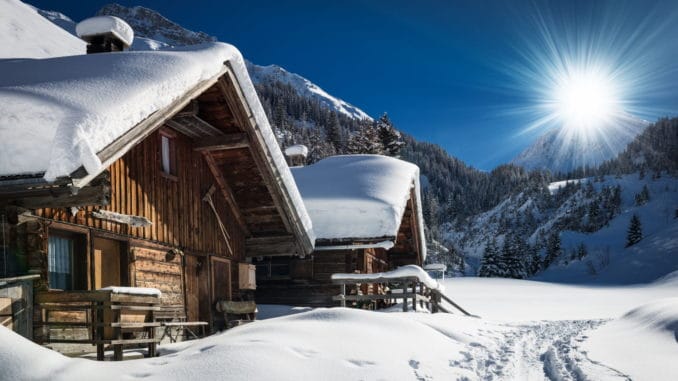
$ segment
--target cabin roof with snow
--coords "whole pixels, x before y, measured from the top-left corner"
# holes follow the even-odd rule
[[[161,126],[166,125],[193,139],[196,147],[202,151],[222,192],[240,211],[237,216],[249,236],[247,244],[257,248],[254,252],[282,251],[307,253],[312,250],[314,240],[311,221],[246,70],[243,58],[236,48],[221,42],[163,51],[126,52],[75,56],[33,60],[27,59],[3,60],[0,65],[0,128],[3,138],[0,142],[0,204],[9,200],[25,200],[36,194],[70,198],[74,189],[83,188],[115,161]]]
[[[359,245],[370,243],[383,246],[384,241],[392,241],[395,245],[393,251],[417,251],[421,253],[422,261],[426,254],[420,196],[419,175],[419,168],[414,164],[390,157],[375,155],[346,155],[329,157],[309,166],[292,168],[292,172],[308,212],[313,222],[316,239],[316,246]]]

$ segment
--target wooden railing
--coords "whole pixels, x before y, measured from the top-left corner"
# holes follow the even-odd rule
[[[429,288],[416,277],[403,277],[399,278],[389,278],[388,280],[368,281],[359,278],[353,279],[333,279],[333,283],[340,285],[341,290],[339,294],[332,299],[340,302],[340,306],[346,307],[348,302],[375,302],[381,300],[386,304],[396,304],[398,300],[402,300],[402,308],[403,312],[407,312],[410,308],[414,311],[421,309],[425,309],[432,313],[444,312],[445,313],[453,313],[450,309],[442,303],[444,301],[467,316],[474,316],[453,301],[438,289]],[[384,286],[382,287],[375,287],[375,289],[388,289],[388,291],[382,294],[361,294],[358,285],[368,283]],[[347,292],[347,286],[356,286],[352,289],[356,292],[354,293]]]
[[[101,290],[97,291],[53,291],[36,293],[35,303],[39,313],[34,325],[36,342],[43,344],[86,344],[97,345],[97,360],[104,360],[105,345],[112,345],[114,352],[113,360],[123,360],[122,345],[142,344],[148,346],[148,357],[156,356],[156,346],[159,340],[155,336],[155,328],[161,325],[155,321],[154,313],[160,309],[158,296],[120,294]]]

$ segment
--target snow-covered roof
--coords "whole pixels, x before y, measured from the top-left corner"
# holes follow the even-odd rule
[[[132,45],[134,37],[134,33],[131,27],[123,20],[114,16],[96,16],[84,20],[77,24],[76,29],[76,34],[81,38],[86,39],[86,37],[106,34],[111,33],[128,46]]]
[[[235,47],[222,43],[209,43],[187,47],[158,51],[106,53],[34,60],[25,59],[0,61],[0,138],[0,176],[21,175],[42,175],[49,181],[68,175],[83,165],[89,175],[98,174],[106,167],[97,154],[145,119],[169,106],[190,91],[203,85],[213,83],[230,68],[244,96],[264,145],[267,159],[272,163],[275,177],[279,180],[310,240],[314,241],[311,222],[248,74],[241,54]]]
[[[308,154],[308,149],[305,145],[299,144],[295,145],[293,145],[285,149],[285,155],[290,156],[302,156],[306,157]]]
[[[419,169],[416,165],[394,158],[377,155],[346,155],[329,157],[309,166],[292,168],[292,173],[303,198],[304,203],[313,223],[314,231],[317,239],[375,238],[396,237],[413,185],[419,196]],[[420,196],[416,200],[419,228],[422,235],[424,230],[421,213]],[[425,241],[422,236],[420,250],[425,258]]]

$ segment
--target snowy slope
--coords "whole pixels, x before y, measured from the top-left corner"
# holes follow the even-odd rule
[[[581,166],[593,167],[605,161],[613,158],[627,147],[627,146],[637,135],[641,133],[648,123],[641,120],[631,118],[621,126],[605,133],[591,136],[574,141],[568,133],[562,130],[549,130],[510,162],[528,169],[547,169],[553,172],[559,172],[566,173]]]
[[[0,58],[41,58],[76,55],[85,53],[85,43],[79,39],[54,24],[39,14],[37,10],[17,0],[0,0]],[[53,13],[54,22],[65,19],[61,14]]]
[[[183,46],[216,41],[216,38],[203,32],[196,32],[186,29],[166,18],[154,10],[139,6],[129,8],[116,4],[110,4],[103,7],[97,14],[116,16],[126,21],[133,29],[136,37],[130,50],[158,50],[173,46]],[[332,110],[355,119],[372,119],[369,115],[360,109],[342,100],[331,95],[317,85],[297,74],[289,72],[278,65],[260,66],[247,61],[248,70],[254,83],[279,81],[293,87],[300,96],[312,99]],[[57,12],[40,12],[60,26],[72,33],[75,25],[65,16]]]
[[[641,287],[575,287],[505,279],[464,278],[444,281],[448,295],[482,319],[457,315],[395,312],[385,313],[341,308],[319,309],[303,312],[288,308],[294,315],[255,322],[202,339],[161,346],[160,357],[121,362],[100,362],[66,357],[30,342],[0,326],[0,380],[127,380],[143,378],[150,380],[221,379],[246,380],[623,380],[628,373],[636,380],[670,380],[678,377],[674,359],[678,344],[672,339],[678,314],[676,301],[669,299],[678,289],[677,282],[663,282]],[[625,362],[623,349],[643,348],[634,352],[632,360],[641,367]],[[605,336],[608,329],[625,336],[599,341],[599,334]],[[635,330],[623,332],[617,324],[632,324]],[[586,348],[595,361],[591,361],[582,347]]]
[[[261,66],[249,63],[248,68],[254,82],[257,83],[278,81],[292,86],[297,92],[301,96],[316,100],[330,109],[338,112],[355,119],[366,119],[373,120],[370,116],[362,110],[346,102],[331,95],[307,79],[297,74],[289,72],[277,65]]]
[[[620,177],[606,176],[601,179],[589,178],[568,181],[572,184],[583,184],[573,194],[561,200],[557,199],[558,187],[566,182],[553,183],[550,188],[552,196],[519,194],[506,199],[494,208],[471,218],[469,222],[460,226],[447,226],[445,240],[464,254],[469,265],[466,273],[475,274],[486,245],[493,238],[497,238],[500,249],[506,232],[516,228],[533,245],[556,228],[570,225],[586,227],[587,216],[575,217],[577,209],[585,208],[605,190],[619,186],[621,190],[621,203],[619,212],[603,227],[593,232],[577,231],[566,228],[561,235],[563,255],[545,271],[537,275],[536,279],[549,281],[566,282],[625,283],[649,282],[665,274],[678,269],[678,220],[673,217],[678,204],[678,178],[667,175],[657,178],[648,175],[642,177],[637,173]],[[628,248],[624,247],[630,218],[635,212],[640,217],[645,238],[640,243]],[[643,186],[647,186],[650,193],[650,200],[642,205],[636,205],[634,196],[642,191]],[[581,244],[585,245],[588,255],[580,260],[571,257]],[[594,192],[590,195],[586,194],[586,184],[590,184]],[[540,249],[543,257],[545,249]]]

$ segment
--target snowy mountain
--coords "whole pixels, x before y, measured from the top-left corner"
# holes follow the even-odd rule
[[[119,17],[128,22],[135,32],[135,41],[132,47],[133,50],[156,50],[171,46],[192,45],[216,40],[216,38],[203,32],[196,32],[188,30],[169,20],[157,12],[153,10],[139,6],[129,8],[116,4],[108,4],[98,11],[96,15],[110,15]],[[292,86],[299,96],[316,100],[330,109],[355,119],[372,119],[369,115],[360,109],[346,102],[331,95],[318,86],[307,79],[297,74],[289,72],[277,65],[261,66],[248,62],[248,69],[254,84],[268,83],[277,81]]]
[[[85,43],[78,38],[59,28],[38,13],[39,11],[32,7],[17,0],[1,0],[0,5],[0,58],[42,58],[85,54]],[[65,16],[54,12],[53,19],[55,23],[59,23]]]
[[[329,94],[321,88],[302,76],[287,71],[278,65],[260,66],[248,62],[248,69],[254,83],[274,82],[277,81],[292,86],[300,96],[316,100],[324,104],[330,109],[334,110],[347,116],[359,120],[364,119],[373,120],[370,116],[362,110],[348,103]]]
[[[522,166],[527,169],[547,169],[554,173],[567,173],[582,166],[594,167],[605,161],[613,158],[625,148],[649,123],[636,118],[630,117],[618,126],[606,132],[602,132],[586,137],[573,137],[565,131],[556,129],[548,131],[510,162],[516,165]]]
[[[667,174],[656,177],[635,173],[623,176],[604,176],[552,183],[547,193],[525,191],[506,199],[494,208],[471,218],[466,226],[449,228],[444,238],[465,255],[468,274],[475,274],[490,242],[496,239],[499,255],[516,240],[523,242],[519,260],[529,269],[536,255],[540,263],[536,270],[536,279],[564,282],[627,283],[652,281],[678,268],[678,220],[675,215],[678,204],[678,178]],[[627,248],[627,233],[632,215],[638,215],[642,225],[642,241]],[[554,253],[550,253],[551,237],[558,237],[558,245]]]

